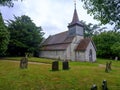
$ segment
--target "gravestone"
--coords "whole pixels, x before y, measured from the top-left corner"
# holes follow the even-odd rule
[[[23,69],[28,67],[28,61],[27,57],[25,57],[21,59],[20,62],[20,68]]]
[[[106,62],[106,65],[105,72],[109,72],[109,69],[108,64],[110,63]]]
[[[94,84],[91,88],[91,90],[97,90],[97,86]]]
[[[52,61],[52,71],[58,71],[59,69],[59,62],[58,61],[54,61],[53,63]]]
[[[115,61],[119,60],[118,59],[117,55],[115,58]]]
[[[110,61],[108,64],[108,69],[111,70],[111,66],[112,62]]]
[[[102,85],[102,90],[108,90],[107,83],[107,81],[105,80],[103,80]]]
[[[68,70],[69,69],[69,65],[68,61],[63,61],[62,66],[63,66],[63,70]]]
[[[106,62],[106,65],[105,72],[107,72],[111,71],[111,66],[112,62],[110,61],[111,62]]]

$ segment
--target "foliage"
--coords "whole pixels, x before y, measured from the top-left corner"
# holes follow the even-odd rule
[[[8,28],[10,32],[10,41],[8,50],[9,54],[14,55],[20,55],[20,56],[25,54],[27,52],[33,53],[37,52],[38,49],[39,51],[39,45],[41,42],[43,38],[43,37],[44,32],[43,34],[42,29],[41,27],[37,27],[32,21],[30,18],[30,17],[24,15],[20,17],[18,17],[14,16],[15,20],[12,20],[8,21]]]
[[[101,34],[97,35],[94,36],[93,39],[97,48],[97,54],[99,57],[106,58],[114,58],[116,56],[120,57],[119,53],[120,37],[119,38],[120,34],[119,32],[108,31],[104,31],[106,32],[102,32]]]
[[[102,82],[105,78],[107,80],[108,88],[108,89],[113,90],[119,90],[120,83],[120,74],[119,76],[120,70],[120,66],[119,68],[120,63],[119,61],[115,62],[116,61],[112,61],[112,71],[109,73],[105,73],[105,64],[107,60],[101,60],[99,59],[96,63],[80,62],[70,62],[70,70],[66,71],[67,70],[62,70],[62,66],[60,62],[60,70],[55,72],[51,71],[51,64],[46,64],[36,63],[38,64],[33,63],[29,63],[28,65],[28,69],[24,69],[24,70],[19,68],[19,62],[13,62],[5,60],[0,60],[0,90],[40,90],[80,90],[90,90],[91,86],[94,84],[96,84],[98,86],[98,90],[101,90]],[[35,59],[34,57],[33,59]]]
[[[116,42],[112,45],[111,50],[112,50],[114,55],[119,56],[120,56],[120,41],[118,42]]]
[[[0,5],[3,6],[13,7],[14,5],[13,1],[19,1],[17,0],[0,0]],[[21,0],[21,1],[22,1],[23,0]]]
[[[92,37],[93,35],[101,33],[102,31],[106,29],[106,27],[100,27],[100,25],[89,23],[87,25],[85,21],[80,21],[82,22],[84,26],[84,30],[85,32],[84,33],[85,37]]]
[[[9,33],[3,21],[2,15],[0,13],[0,56],[4,55],[6,50],[7,50],[7,48],[9,41]]]
[[[120,0],[80,0],[84,2],[84,8],[87,9],[87,10],[89,14],[93,14],[94,15],[94,19],[96,19],[100,21],[101,21],[102,24],[106,24],[109,23],[113,24],[114,22],[115,26],[115,29],[117,29],[115,30],[120,29]]]

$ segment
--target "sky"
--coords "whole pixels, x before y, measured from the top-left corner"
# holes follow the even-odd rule
[[[2,11],[2,15],[4,19],[5,20],[14,19],[13,16],[13,15],[17,16],[26,15],[30,17],[37,26],[41,26],[43,30],[45,33],[44,37],[46,37],[46,39],[49,35],[53,35],[68,30],[67,25],[68,27],[68,22],[69,24],[72,20],[74,9],[74,0],[35,0],[35,2],[32,1],[34,0],[23,0],[21,3],[21,0],[17,0],[19,1],[14,2],[14,7],[12,8],[4,7],[0,7],[1,13]],[[76,8],[78,13],[79,19],[80,20],[86,21],[86,23],[90,23],[97,24],[98,22],[99,21],[93,20],[93,17],[86,13],[88,12],[82,7],[83,5],[83,4],[80,0],[76,0]]]

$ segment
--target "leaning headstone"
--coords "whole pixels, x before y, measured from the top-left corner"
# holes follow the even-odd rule
[[[28,67],[28,59],[29,58],[25,57],[21,59],[20,62],[20,68],[23,69]]]
[[[63,63],[62,67],[63,65],[63,70],[68,70],[69,68],[69,62],[67,61],[63,61],[62,65]]]
[[[108,64],[108,69],[111,70],[111,66],[112,62],[110,61]]]
[[[54,61],[53,63],[52,61],[52,71],[58,71],[59,69],[59,62],[58,61]]]
[[[102,85],[102,90],[108,90],[107,83],[107,81],[105,80],[103,80]]]
[[[97,90],[97,86],[94,84],[91,88],[91,90]]]
[[[108,63],[107,61],[106,64],[105,72],[109,72]]]

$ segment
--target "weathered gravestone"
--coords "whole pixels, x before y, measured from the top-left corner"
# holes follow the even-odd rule
[[[29,58],[25,57],[21,59],[20,62],[20,68],[23,69],[28,67],[28,59]]]
[[[106,65],[105,72],[109,72],[111,70],[111,66],[112,62],[110,61],[111,62],[106,62]]]
[[[108,69],[111,70],[111,66],[112,62],[110,61],[108,64]]]
[[[108,63],[107,61],[106,64],[105,72],[109,72]]]
[[[68,70],[69,68],[69,62],[68,61],[64,61],[62,62],[63,70]]]
[[[102,85],[102,90],[108,90],[107,83],[107,81],[105,80],[103,80]]]
[[[58,61],[54,61],[53,63],[52,61],[52,71],[58,71],[59,69],[59,62]]]
[[[119,60],[118,59],[117,55],[115,58],[115,61]]]
[[[97,90],[97,86],[94,84],[91,88],[91,90]]]

